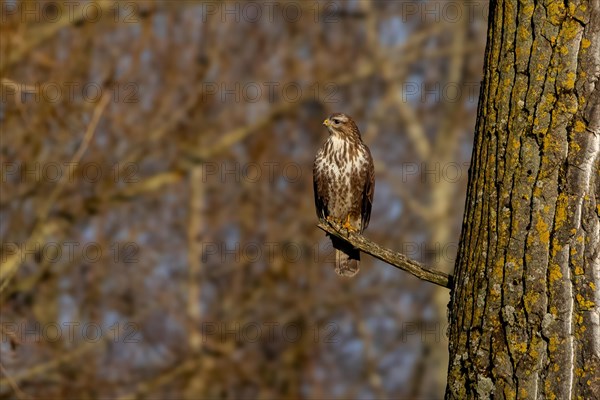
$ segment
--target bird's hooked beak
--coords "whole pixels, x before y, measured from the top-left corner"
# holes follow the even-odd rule
[[[323,125],[326,125],[324,126],[329,127],[331,123],[330,123],[329,119],[325,119],[323,123]]]

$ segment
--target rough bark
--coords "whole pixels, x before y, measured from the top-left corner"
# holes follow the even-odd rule
[[[446,398],[461,398],[600,398],[600,331],[599,327],[600,279],[600,169],[599,165],[600,115],[600,1],[499,1],[491,4],[485,64],[485,74],[480,100],[465,212],[450,306],[450,359]]]

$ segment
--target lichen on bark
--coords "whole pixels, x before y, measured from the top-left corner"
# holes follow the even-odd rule
[[[446,398],[486,398],[492,395],[499,398],[600,398],[600,310],[600,204],[600,3],[584,1],[498,1],[491,4],[482,94],[480,100],[465,212],[450,306],[450,360]]]

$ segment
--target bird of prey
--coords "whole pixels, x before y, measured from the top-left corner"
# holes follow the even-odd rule
[[[370,150],[363,142],[358,127],[350,117],[341,113],[335,113],[323,122],[329,132],[329,137],[317,153],[313,168],[313,176],[315,203],[318,218],[336,221],[349,231],[362,233],[369,223],[374,192],[374,166]],[[335,270],[339,275],[351,277],[359,271],[360,252],[346,241],[330,235],[335,252]]]

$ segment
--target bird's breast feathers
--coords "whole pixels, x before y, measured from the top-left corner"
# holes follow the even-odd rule
[[[363,143],[353,143],[347,140],[332,136],[326,143],[324,147],[323,161],[330,166],[334,175],[338,178],[349,178],[356,173],[368,163]]]
[[[331,136],[318,153],[316,162],[316,166],[325,179],[330,182],[329,189],[332,193],[332,197],[337,197],[345,203],[350,203],[356,199],[352,199],[352,188],[353,184],[360,184],[361,172],[366,168],[369,161],[366,151],[362,143],[353,143],[335,136]]]

